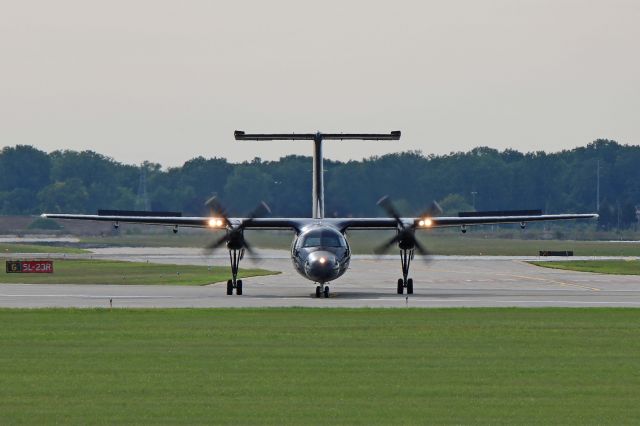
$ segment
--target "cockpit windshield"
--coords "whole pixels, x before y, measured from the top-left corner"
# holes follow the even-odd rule
[[[306,248],[313,247],[344,247],[345,245],[344,240],[338,232],[329,230],[315,230],[317,231],[312,231],[302,236],[301,239],[300,247]]]

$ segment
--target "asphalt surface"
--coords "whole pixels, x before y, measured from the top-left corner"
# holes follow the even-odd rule
[[[261,252],[261,268],[282,271],[279,275],[244,279],[244,296],[226,296],[226,284],[221,283],[198,287],[178,286],[4,284],[0,285],[0,307],[128,307],[151,308],[178,307],[420,307],[507,307],[511,306],[630,307],[640,306],[640,276],[620,276],[563,271],[533,266],[525,261],[539,258],[503,257],[468,257],[458,256],[436,257],[428,264],[415,259],[410,275],[414,280],[414,295],[396,295],[396,282],[400,275],[400,261],[393,256],[378,258],[370,256],[357,256],[352,259],[350,270],[336,282],[330,284],[331,298],[314,298],[315,284],[299,276],[293,269],[287,251],[266,250]],[[90,255],[73,256],[182,264],[205,264],[226,265],[229,259],[222,253],[212,258],[206,257],[198,249],[156,248],[103,248]],[[244,265],[251,265],[250,260],[243,260]],[[40,254],[32,257],[47,257]]]

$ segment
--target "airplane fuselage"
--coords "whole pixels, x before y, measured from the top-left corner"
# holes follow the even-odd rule
[[[312,224],[302,229],[295,237],[292,244],[291,255],[294,268],[301,275],[311,281],[322,284],[335,280],[345,273],[349,265],[351,253],[347,240],[342,232],[330,225],[320,224]]]

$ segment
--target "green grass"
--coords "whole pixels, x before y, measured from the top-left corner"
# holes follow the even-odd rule
[[[466,309],[392,310],[290,309],[232,310],[0,310],[0,424],[303,424],[444,424],[635,424],[640,416],[640,309]]]
[[[218,266],[213,267],[201,266],[161,264],[104,260],[65,260],[54,260],[54,274],[7,274],[3,267],[0,273],[0,283],[23,283],[70,284],[137,284],[196,285],[203,285],[227,280],[230,276],[230,268]],[[274,274],[278,272],[260,269],[240,269],[239,278]]]
[[[604,241],[540,240],[519,239],[489,237],[484,238],[481,234],[463,234],[436,230],[436,231],[419,233],[419,238],[432,254],[443,255],[504,255],[537,256],[540,250],[573,250],[576,256],[640,256],[640,241],[636,243],[623,243]],[[130,235],[124,234],[117,236],[82,238],[83,243],[98,245],[131,246],[144,246],[203,247],[220,234],[204,233],[198,234],[152,234]],[[394,235],[392,231],[353,231],[347,235],[354,254],[373,254],[373,249]],[[265,248],[289,249],[293,238],[293,232],[246,231],[247,239],[255,246]]]
[[[540,266],[549,268],[587,272],[591,272],[607,274],[628,275],[640,275],[640,260],[590,260],[586,261],[575,261],[531,262],[530,263]]]
[[[88,251],[83,249],[72,247],[67,247],[43,245],[27,244],[5,243],[0,243],[0,255],[4,254],[23,253],[61,253],[74,254],[87,253]]]
[[[484,238],[451,235],[449,236],[438,236],[433,239],[427,236],[422,240],[434,254],[449,255],[490,255],[537,256],[540,250],[572,250],[576,256],[640,256],[640,243],[623,243],[600,241],[539,240]]]

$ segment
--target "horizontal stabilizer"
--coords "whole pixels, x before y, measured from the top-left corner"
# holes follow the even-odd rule
[[[254,140],[258,141],[275,140],[399,140],[401,135],[401,131],[393,131],[389,133],[378,134],[376,133],[323,133],[319,132],[315,133],[283,133],[261,134],[248,134],[243,131],[238,130],[233,133],[236,140]]]
[[[542,210],[511,210],[489,211],[460,212],[459,212],[457,217],[480,217],[513,216],[537,216],[543,214]]]
[[[182,212],[173,212],[151,211],[124,210],[117,210],[101,209],[97,211],[99,216],[124,216],[147,217],[182,217]]]

